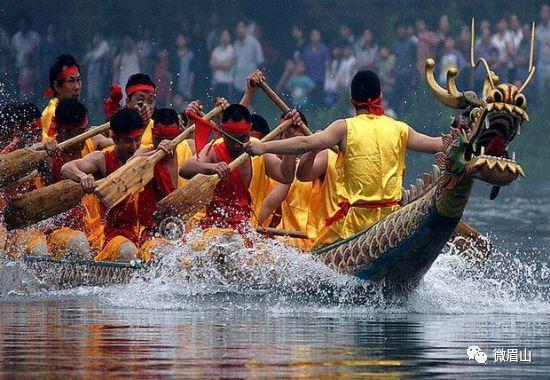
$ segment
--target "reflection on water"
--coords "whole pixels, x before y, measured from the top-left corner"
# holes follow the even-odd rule
[[[112,374],[124,374],[143,377],[170,375],[205,377],[263,377],[267,375],[316,377],[320,376],[341,377],[369,376],[400,377],[408,374],[423,375],[447,375],[451,378],[458,372],[469,375],[498,372],[502,375],[522,375],[550,369],[548,337],[550,318],[541,316],[525,318],[515,315],[425,315],[377,311],[364,314],[360,308],[344,310],[331,309],[317,310],[297,305],[292,311],[259,304],[228,308],[221,304],[218,308],[206,303],[203,309],[183,312],[170,310],[159,311],[107,308],[93,300],[48,300],[2,302],[0,373],[26,375],[68,375],[90,377],[106,371]],[[532,353],[532,363],[495,364],[491,352],[498,347],[529,349]],[[466,349],[471,345],[477,345],[488,353],[489,361],[484,366],[468,360]]]
[[[385,299],[376,287],[335,273],[304,255],[280,251],[282,258],[249,268],[229,280],[214,267],[204,266],[204,256],[198,260],[202,266],[181,269],[178,255],[190,253],[184,250],[167,255],[151,275],[140,275],[127,285],[59,290],[46,283],[39,283],[17,263],[0,262],[0,376],[96,377],[101,374],[140,377],[176,376],[181,377],[265,377],[269,375],[288,377],[349,377],[396,378],[412,376],[434,376],[447,378],[485,376],[537,377],[550,371],[550,275],[548,257],[550,201],[546,200],[544,186],[522,193],[520,189],[504,189],[498,201],[488,201],[486,188],[478,188],[466,216],[469,223],[492,235],[498,250],[481,269],[474,267],[460,257],[446,254],[438,259],[417,290],[406,300]],[[493,351],[497,348],[527,350],[532,353],[532,363],[494,363]],[[487,364],[479,364],[467,358],[466,349],[474,344],[488,355]],[[251,257],[236,253],[236,264]]]

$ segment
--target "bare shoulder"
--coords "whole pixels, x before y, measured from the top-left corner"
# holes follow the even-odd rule
[[[91,152],[82,158],[84,160],[91,162],[97,162],[104,161],[104,153],[96,150],[96,151]]]

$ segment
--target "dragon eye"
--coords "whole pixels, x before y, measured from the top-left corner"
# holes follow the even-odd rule
[[[527,105],[527,101],[525,95],[520,93],[521,94],[516,95],[514,103],[515,103],[515,105],[521,108],[525,109]]]
[[[499,89],[495,89],[491,91],[489,97],[491,101],[496,102],[502,102],[504,99],[504,97],[502,93]]]

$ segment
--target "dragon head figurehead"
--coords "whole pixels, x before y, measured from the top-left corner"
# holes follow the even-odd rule
[[[527,99],[523,92],[533,77],[535,70],[533,63],[534,33],[534,23],[531,32],[531,48],[529,68],[529,75],[520,88],[508,83],[498,84],[499,78],[490,68],[485,59],[481,58],[475,63],[474,56],[474,21],[472,18],[471,35],[471,64],[474,68],[481,64],[485,69],[487,73],[484,83],[482,97],[478,98],[475,92],[471,91],[460,92],[457,88],[455,81],[458,71],[453,66],[447,70],[447,89],[442,88],[434,78],[434,71],[435,63],[433,59],[427,59],[425,65],[426,80],[430,89],[436,98],[448,107],[463,110],[463,114],[453,120],[453,127],[459,130],[461,144],[453,144],[460,147],[459,165],[461,174],[469,174],[494,186],[491,195],[492,199],[496,197],[501,186],[510,185],[519,175],[525,176],[523,169],[516,161],[515,153],[508,152],[508,146],[520,133],[523,122],[530,121],[526,111]],[[457,148],[452,155],[457,161]],[[454,162],[453,167],[458,167]]]

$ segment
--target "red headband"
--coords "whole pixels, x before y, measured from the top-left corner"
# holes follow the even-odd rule
[[[351,100],[352,105],[357,108],[368,108],[369,114],[372,114],[378,116],[384,115],[384,110],[382,106],[382,94],[376,98],[372,99],[369,99],[365,102],[359,102],[352,99]]]
[[[142,135],[143,134],[143,130],[140,128],[128,132],[126,131],[117,131],[119,132],[112,131],[114,136],[116,136],[118,138],[129,138],[133,139],[138,137]]]
[[[245,133],[251,131],[252,126],[251,123],[250,123],[243,120],[237,122],[233,121],[229,121],[222,123],[221,124],[221,125],[226,132],[235,133]]]
[[[50,125],[48,129],[47,135],[50,137],[54,137],[61,131],[65,131],[77,128],[79,128],[88,124],[88,118],[86,117],[81,123],[77,124],[57,124],[55,116],[53,116]]]
[[[165,139],[173,139],[179,135],[180,133],[179,127],[175,124],[166,126],[167,125],[157,124],[155,123],[152,129],[152,135],[155,137]]]
[[[130,86],[126,89],[126,93],[128,97],[132,94],[138,91],[144,91],[152,93],[155,93],[155,89],[153,86],[144,84],[137,84],[135,85]]]
[[[75,74],[79,74],[79,70],[78,67],[73,65],[68,67],[59,74],[55,79],[56,81],[60,81],[66,78],[71,75]],[[53,97],[54,93],[53,89],[49,87],[43,94],[45,98],[48,98]]]

